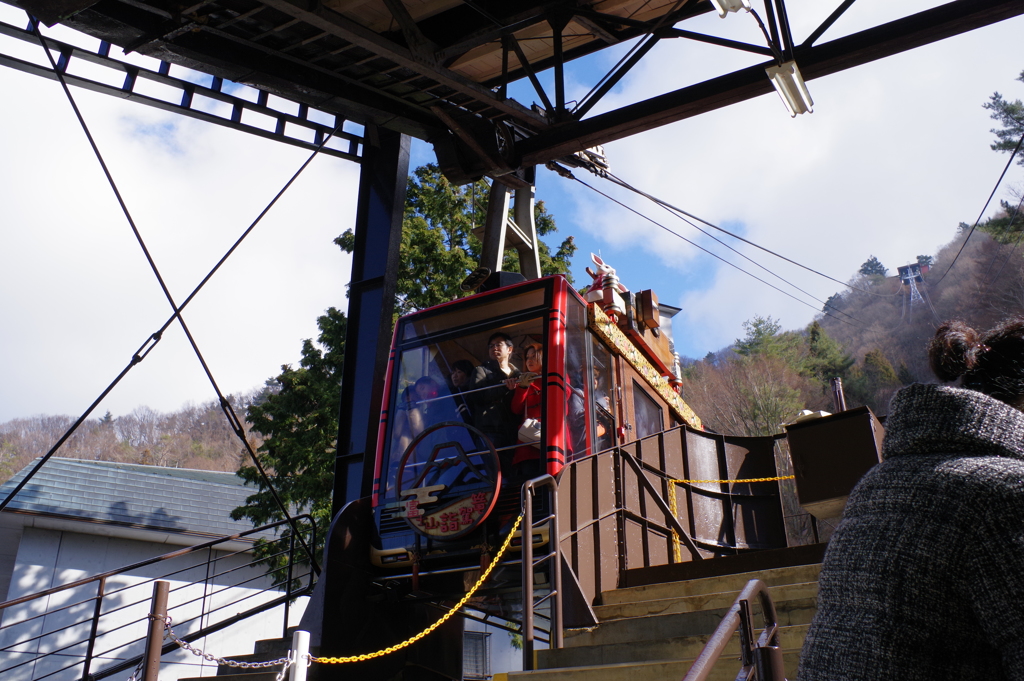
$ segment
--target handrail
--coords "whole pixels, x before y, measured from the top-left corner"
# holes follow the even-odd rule
[[[625,450],[619,449],[618,452],[622,459],[630,466],[639,482],[651,495],[655,503],[665,515],[671,527],[684,542],[691,551],[694,560],[701,560],[705,557],[701,554],[694,541],[670,508],[668,503],[663,499],[660,493],[645,475],[640,463]]]
[[[563,644],[562,621],[562,590],[561,567],[557,510],[557,481],[550,475],[544,475],[527,481],[523,486],[521,496],[523,507],[524,520],[521,532],[522,594],[523,609],[522,634],[523,670],[534,669],[534,606],[551,598],[551,628],[548,641],[551,648],[561,648]],[[540,522],[550,521],[549,552],[534,562],[533,555],[533,500],[536,488],[550,487],[550,514]],[[551,592],[538,603],[534,602],[534,567],[545,561],[549,561]]]
[[[766,585],[761,580],[752,579],[746,585],[732,605],[685,676],[682,681],[704,681],[709,677],[714,666],[721,656],[736,631],[740,630],[742,668],[736,678],[748,681],[785,681],[782,656],[778,640],[778,620],[776,611]],[[759,599],[765,624],[765,628],[755,642],[750,602],[756,595]]]
[[[0,628],[7,641],[0,649],[0,667],[7,674],[47,656],[63,653],[59,665],[40,680],[59,673],[65,678],[69,672],[83,681],[95,681],[134,667],[143,658],[132,651],[142,639],[133,635],[132,628],[148,624],[148,617],[134,614],[150,597],[140,598],[136,592],[144,584],[197,569],[205,573],[193,578],[182,575],[174,579],[182,583],[173,590],[200,588],[201,594],[182,591],[183,599],[171,607],[186,614],[176,624],[184,629],[180,639],[190,642],[224,629],[250,617],[282,605],[284,609],[283,632],[287,632],[291,600],[312,593],[316,574],[310,569],[297,574],[293,568],[297,549],[294,536],[276,537],[270,541],[287,543],[282,551],[274,551],[269,558],[288,561],[286,565],[262,570],[254,577],[240,571],[245,567],[256,567],[268,559],[242,555],[249,551],[216,551],[217,547],[291,522],[284,520],[213,540],[0,603],[0,615],[13,614]],[[167,564],[168,574],[133,581],[147,566],[192,555],[186,568],[177,563]],[[67,593],[69,602],[51,608],[37,607],[55,594]],[[309,522],[313,545],[317,538],[314,518],[304,515],[297,518]],[[52,629],[45,626],[46,617],[62,613]],[[121,585],[110,578],[122,575],[133,583]],[[176,644],[163,645],[163,655],[176,649]],[[276,584],[283,572],[286,582]],[[71,591],[84,588],[89,595]],[[104,668],[95,670],[101,660]],[[17,652],[17,659],[7,657]]]
[[[283,520],[271,524],[232,535],[210,540],[203,543],[132,564],[59,586],[0,603],[0,611],[8,607],[77,587],[129,571],[213,547],[219,544],[236,540],[254,533],[265,531],[284,524],[289,524],[289,520]],[[315,521],[308,513],[298,516],[294,516],[293,520],[306,519],[311,523],[313,545],[315,545],[316,529]]]

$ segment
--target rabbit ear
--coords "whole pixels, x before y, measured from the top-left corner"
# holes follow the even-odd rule
[[[605,264],[603,260],[596,254],[591,253],[591,257],[593,262],[599,266],[604,266]]]

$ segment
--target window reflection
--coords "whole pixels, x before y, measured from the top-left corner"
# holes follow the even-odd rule
[[[595,338],[592,338],[592,376],[593,386],[592,403],[594,415],[594,431],[595,453],[613,446],[614,420],[613,366],[611,354],[605,346]]]
[[[393,500],[397,495],[397,476],[402,457],[409,454],[404,477],[418,477],[418,472],[438,465],[429,462],[432,456],[437,460],[460,456],[460,449],[472,460],[489,450],[488,442],[498,450],[503,474],[510,475],[523,416],[512,412],[511,404],[515,391],[506,385],[506,378],[519,378],[525,367],[525,348],[544,344],[544,319],[538,318],[514,324],[496,323],[493,327],[440,341],[403,349],[394,364],[388,436],[384,449],[387,453],[385,495]],[[416,438],[444,421],[473,426],[480,434],[463,426],[439,427],[418,443]],[[451,484],[440,470],[428,472],[440,484]],[[400,482],[403,490],[418,482],[411,478]],[[535,381],[539,392],[544,383],[541,375]]]

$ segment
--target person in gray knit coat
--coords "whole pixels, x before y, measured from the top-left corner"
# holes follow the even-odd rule
[[[961,322],[948,322],[938,329],[929,349],[932,370],[944,381],[961,380],[960,387],[915,384],[896,393],[887,419],[882,462],[866,474],[850,495],[841,522],[830,541],[819,580],[818,610],[806,638],[798,673],[799,681],[889,680],[911,681],[1024,679],[1024,619],[1018,611],[1024,602],[1024,412],[1024,319],[1015,319],[981,335]]]

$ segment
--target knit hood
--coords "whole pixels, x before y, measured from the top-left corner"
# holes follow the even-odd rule
[[[994,455],[1024,460],[1024,413],[1003,402],[977,391],[937,385],[915,384],[901,390],[894,396],[886,422],[886,435],[883,445],[883,459],[905,455],[959,452],[968,455]]]

